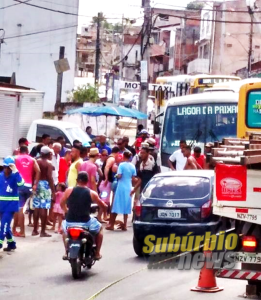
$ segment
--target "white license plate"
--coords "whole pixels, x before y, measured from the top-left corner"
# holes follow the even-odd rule
[[[158,218],[165,219],[177,219],[181,218],[181,211],[179,210],[167,210],[159,209],[158,212]]]
[[[261,264],[261,253],[243,253],[239,252],[234,254],[235,261],[241,263],[246,263]]]

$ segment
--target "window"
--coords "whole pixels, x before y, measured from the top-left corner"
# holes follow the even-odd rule
[[[227,47],[230,48],[234,45],[231,44],[227,44]]]
[[[180,177],[173,176],[169,177],[157,177],[151,180],[149,184],[143,193],[144,198],[165,199],[163,200],[169,199],[173,200],[201,199],[207,197],[210,193],[210,183],[209,179],[201,177],[194,177],[182,176]]]
[[[168,15],[160,14],[159,13],[159,17],[160,21],[169,21],[169,16]]]
[[[247,103],[247,116],[246,125],[250,128],[261,128],[261,90],[255,90],[257,91],[252,91],[248,94]]]
[[[255,49],[260,49],[260,46],[259,45],[255,45]]]
[[[37,127],[36,137],[36,141],[37,143],[41,143],[42,141],[42,136],[43,134],[47,134],[50,135],[51,139],[56,140],[59,136],[63,136],[66,142],[70,144],[70,142],[65,134],[59,129],[55,127],[51,126],[44,125],[38,124]]]
[[[204,45],[203,59],[204,58],[206,58],[204,59],[209,58],[209,44],[208,44]]]
[[[237,117],[237,104],[233,103],[217,103],[215,104],[201,104],[189,105],[169,106],[166,111],[163,131],[162,146],[162,152],[170,155],[175,151],[179,149],[179,140],[187,140],[188,144],[193,143],[205,143],[209,142],[220,141],[225,137],[236,137]]]

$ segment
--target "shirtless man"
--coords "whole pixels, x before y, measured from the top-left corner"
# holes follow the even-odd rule
[[[39,216],[41,220],[41,232],[40,237],[50,237],[52,236],[46,233],[47,213],[51,206],[51,201],[55,199],[55,189],[52,175],[53,167],[51,161],[51,149],[47,146],[43,146],[41,149],[41,157],[37,161],[41,172],[39,182],[33,199],[34,215],[34,228],[32,234],[34,236],[39,235],[38,228]]]
[[[195,158],[191,155],[191,147],[189,146],[185,146],[182,150],[183,155],[187,158],[187,160],[186,164],[184,168],[184,170],[187,170],[200,169],[200,167],[197,163]]]

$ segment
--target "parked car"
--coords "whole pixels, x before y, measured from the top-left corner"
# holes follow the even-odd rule
[[[35,145],[41,142],[42,134],[48,134],[54,141],[60,136],[64,137],[67,147],[71,147],[73,145],[73,141],[77,139],[84,143],[92,141],[85,131],[84,131],[77,125],[73,123],[66,122],[55,120],[43,119],[33,121],[28,131],[27,138],[30,143],[30,149]]]
[[[134,207],[134,218],[133,227],[134,231],[133,242],[134,251],[139,256],[144,255],[142,250],[145,237],[152,234],[156,237],[168,237],[174,233],[178,236],[184,236],[191,232],[195,235],[203,235],[207,231],[215,232],[220,223],[220,218],[212,214],[214,171],[206,170],[190,170],[185,171],[178,171],[159,174],[153,177],[141,193],[140,199]]]

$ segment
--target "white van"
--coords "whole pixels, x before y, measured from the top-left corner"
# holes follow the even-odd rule
[[[88,136],[86,132],[81,129],[78,125],[72,123],[55,120],[44,119],[40,119],[32,122],[27,135],[27,139],[30,143],[30,149],[36,144],[41,142],[43,133],[50,135],[51,139],[56,140],[60,136],[64,137],[66,142],[67,146],[72,146],[74,140],[80,140],[83,144],[91,141],[90,137]]]

